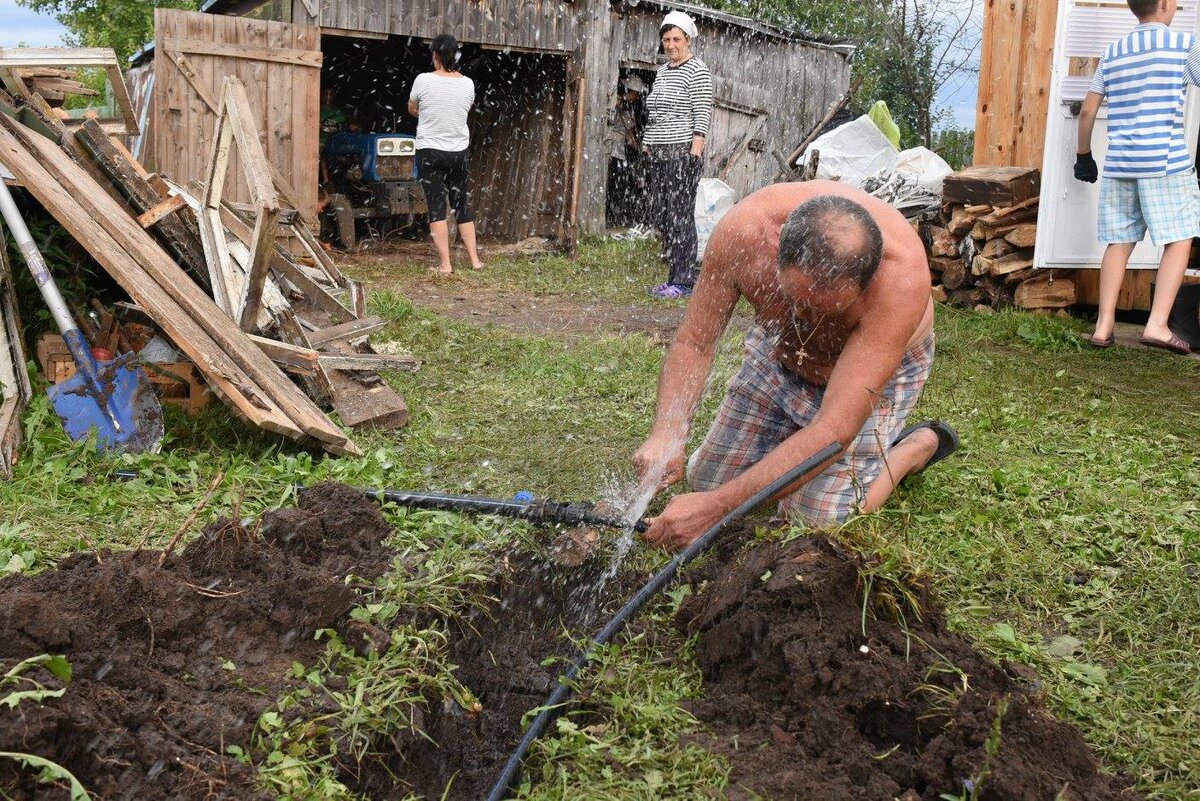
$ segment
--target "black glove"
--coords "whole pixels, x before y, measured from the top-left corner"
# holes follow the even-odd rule
[[[1078,180],[1089,183],[1095,183],[1098,178],[1098,168],[1094,159],[1090,152],[1077,154],[1077,158],[1074,168],[1074,177]]]

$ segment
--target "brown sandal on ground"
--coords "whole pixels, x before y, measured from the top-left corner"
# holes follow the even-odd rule
[[[1186,355],[1190,353],[1191,349],[1187,342],[1172,332],[1170,339],[1162,340],[1156,338],[1144,336],[1140,339],[1140,343],[1145,346],[1163,349],[1181,355]]]
[[[1086,337],[1087,342],[1094,347],[1101,349],[1111,347],[1115,342],[1115,338],[1112,334],[1105,338],[1100,338],[1094,335]]]

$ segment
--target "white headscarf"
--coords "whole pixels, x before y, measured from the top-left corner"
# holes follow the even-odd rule
[[[694,20],[685,12],[676,10],[666,14],[660,26],[660,31],[662,27],[672,26],[678,28],[690,39],[694,39],[697,34],[697,30]]]

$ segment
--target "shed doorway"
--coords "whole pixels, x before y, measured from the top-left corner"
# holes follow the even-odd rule
[[[497,50],[463,42],[461,72],[475,82],[476,100],[469,117],[471,198],[479,234],[501,241],[515,241],[534,236],[556,239],[564,237],[569,200],[573,115],[566,114],[568,58],[563,55]],[[323,139],[336,128],[356,128],[358,132],[373,135],[415,136],[418,121],[407,113],[407,99],[416,75],[432,69],[427,40],[398,36],[371,38],[327,34],[322,37],[323,66],[321,76]],[[427,226],[422,217],[412,226],[385,225],[375,218],[358,219],[358,235],[386,235],[390,231],[425,233]],[[360,200],[371,191],[370,181],[361,179]],[[415,215],[423,215],[423,195]],[[397,206],[402,215],[411,211]]]

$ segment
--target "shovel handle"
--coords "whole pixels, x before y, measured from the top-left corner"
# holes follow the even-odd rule
[[[99,376],[96,361],[56,284],[51,273],[24,220],[7,185],[0,181],[0,215],[10,230],[27,265],[77,367],[84,376],[89,388],[115,423],[115,417],[107,407],[107,402],[100,401],[105,395]]]

